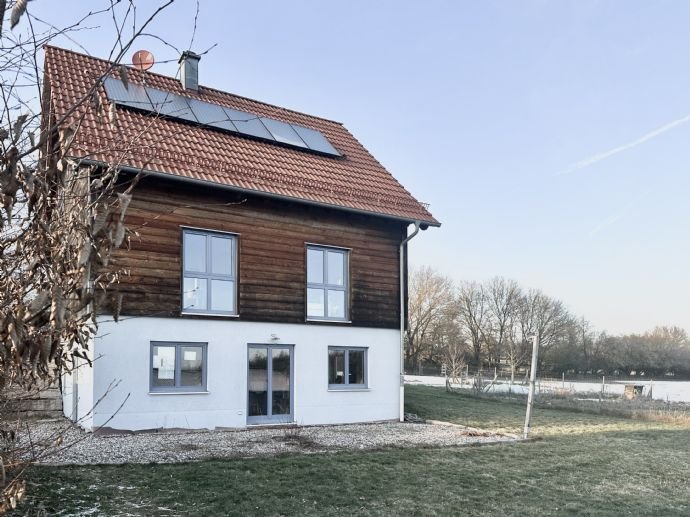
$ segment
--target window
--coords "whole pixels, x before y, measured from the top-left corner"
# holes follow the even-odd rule
[[[367,348],[349,348],[329,347],[328,352],[328,380],[329,388],[333,389],[352,388],[366,388],[367,384]]]
[[[309,245],[307,249],[307,318],[312,319],[344,321],[348,319],[348,266],[349,250],[314,246]]]
[[[206,391],[206,343],[187,343],[151,342],[151,370],[150,391],[155,392],[188,391]]]
[[[237,315],[236,302],[236,283],[237,239],[236,235],[192,230],[183,230],[183,278],[182,309],[183,313],[199,313]]]

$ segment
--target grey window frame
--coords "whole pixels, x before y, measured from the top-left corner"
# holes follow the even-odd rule
[[[180,288],[181,300],[181,314],[202,314],[228,316],[238,316],[238,283],[237,278],[239,250],[239,244],[238,234],[233,233],[182,227],[182,251],[181,255],[182,275]],[[211,237],[224,238],[232,240],[232,273],[228,275],[212,272]],[[185,261],[185,248],[188,235],[199,235],[205,237],[206,247],[206,272],[187,271]],[[206,304],[206,309],[185,308],[184,303],[184,284],[185,278],[205,279],[207,283]],[[233,311],[212,310],[211,306],[212,288],[212,280],[233,281]]]
[[[208,343],[204,342],[188,342],[166,341],[150,341],[150,348],[149,373],[149,393],[174,393],[197,392],[203,393],[207,392],[207,370],[208,364],[207,353]],[[175,386],[154,386],[153,381],[153,351],[154,347],[167,347],[175,349]],[[181,363],[180,356],[182,347],[202,347],[202,386],[181,386]]]
[[[356,346],[328,346],[328,354],[332,351],[344,351],[345,363],[344,367],[345,371],[345,378],[346,382],[342,384],[332,384],[328,381],[328,390],[345,390],[368,389],[369,385],[368,380],[368,347]],[[362,384],[351,384],[349,381],[349,352],[351,351],[364,352],[363,361],[363,368],[364,372]],[[329,366],[327,363],[327,376]],[[329,360],[329,354],[326,359]]]
[[[324,245],[306,243],[305,248],[305,276],[306,280],[305,297],[305,314],[307,320],[320,321],[327,321],[350,322],[350,249]],[[343,286],[328,284],[328,252],[343,254]],[[323,252],[323,271],[322,273],[323,283],[318,283],[309,282],[308,276],[309,266],[309,250],[317,250]],[[344,313],[343,317],[328,317],[328,290],[340,291],[344,291]],[[309,315],[308,298],[308,289],[320,289],[324,291],[324,316],[315,316]]]

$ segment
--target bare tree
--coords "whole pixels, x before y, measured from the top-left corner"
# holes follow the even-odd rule
[[[525,321],[527,327],[523,328],[524,302],[525,298],[522,291],[515,281],[500,279],[500,281],[493,289],[492,301],[493,312],[498,323],[496,324],[498,335],[492,339],[500,343],[501,356],[510,369],[509,392],[512,392],[512,387],[515,381],[515,376],[518,368],[525,363],[530,354],[529,339],[529,323]]]
[[[690,359],[690,340],[687,333],[684,329],[674,326],[660,326],[649,332],[645,333],[643,340],[648,350],[649,366],[649,370],[659,373],[674,373],[682,368],[690,366],[687,359]]]
[[[599,357],[601,343],[594,331],[592,324],[583,316],[579,318],[572,318],[572,334],[573,332],[572,342],[567,345],[571,350],[569,355],[573,358],[570,365],[562,365],[561,369],[565,369],[564,366],[572,366],[579,370],[586,372],[591,372]]]
[[[528,336],[523,334],[520,325],[512,325],[510,334],[505,343],[504,354],[504,358],[510,370],[510,375],[509,392],[512,392],[512,387],[515,381],[515,376],[518,368],[525,364],[530,355],[531,351]]]
[[[446,387],[447,391],[451,391],[452,384],[459,384],[467,364],[467,348],[464,342],[457,340],[449,340],[443,344],[443,359],[446,366]]]
[[[475,282],[464,282],[457,291],[456,301],[460,317],[459,321],[471,348],[474,365],[479,369],[482,366],[487,347],[488,339],[488,330],[491,324],[487,292],[483,285]]]
[[[434,324],[430,332],[431,352],[429,357],[434,362],[446,366],[447,390],[453,384],[459,383],[467,363],[469,352],[468,346],[459,321],[459,315],[456,303],[450,303],[442,313],[438,322]]]
[[[591,373],[602,371],[611,374],[639,372],[648,375],[690,376],[690,340],[686,331],[677,327],[659,327],[643,334],[610,336],[603,332],[596,333],[588,319],[571,315],[562,302],[535,289],[523,291],[515,281],[498,277],[483,283],[464,282],[456,290],[447,279],[430,268],[423,268],[413,273],[410,305],[412,322],[407,336],[409,345],[406,357],[409,362],[428,359],[439,364],[446,364],[449,375],[453,376],[457,365],[465,366],[469,361],[479,370],[485,365],[507,365],[510,370],[510,390],[514,384],[517,371],[529,363],[532,335],[540,338],[540,367],[556,372],[573,371]],[[478,378],[474,383],[479,391],[486,388]]]
[[[489,362],[497,365],[506,352],[506,348],[512,338],[513,332],[521,297],[521,291],[517,282],[500,277],[495,277],[486,283],[485,287],[490,320],[490,325],[488,335],[488,348]]]
[[[437,327],[446,319],[453,300],[453,285],[450,279],[441,275],[431,267],[425,266],[413,270],[410,276],[409,287],[409,310],[408,327],[406,331],[406,338],[405,359],[408,364],[416,364],[421,360],[431,355],[434,343],[432,336],[438,337]]]
[[[109,266],[109,258],[113,250],[127,243],[128,232],[123,223],[134,182],[123,181],[117,161],[98,167],[85,167],[80,164],[72,145],[87,110],[94,111],[117,132],[117,119],[113,107],[106,110],[101,85],[104,77],[115,72],[127,87],[127,71],[119,63],[160,12],[174,1],[162,1],[149,17],[137,20],[135,2],[111,2],[103,10],[90,12],[67,27],[61,29],[31,13],[27,0],[0,1],[0,37],[0,72],[3,107],[0,122],[0,354],[0,390],[5,399],[13,386],[29,387],[53,380],[58,370],[70,370],[74,356],[88,359],[88,345],[95,335],[99,298],[95,293],[112,292],[121,274]],[[50,105],[50,78],[42,76],[42,47],[58,37],[72,37],[96,16],[106,16],[115,22],[117,37],[111,53],[113,65],[94,78],[88,93],[57,115]],[[14,507],[24,494],[25,486],[22,476],[31,457],[20,457],[20,448],[15,447],[18,426],[12,415],[4,411],[0,415],[0,434],[6,440],[0,458],[0,512]],[[3,23],[6,14],[10,24]]]
[[[542,349],[546,351],[560,340],[565,337],[570,320],[570,316],[562,302],[546,295],[539,290],[531,289],[523,296],[520,312],[520,335],[523,340],[528,340],[530,336],[537,336]]]

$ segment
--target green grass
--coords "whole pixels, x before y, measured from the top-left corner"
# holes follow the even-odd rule
[[[533,417],[535,434],[543,439],[523,443],[468,447],[421,449],[395,449],[181,464],[78,467],[36,467],[31,474],[30,494],[21,511],[44,509],[50,514],[147,515],[499,515],[690,515],[690,430],[689,426],[647,422],[552,409],[538,409]],[[421,416],[491,429],[519,432],[523,422],[525,405],[445,393],[442,389],[410,386],[407,390],[408,410]]]
[[[406,388],[406,410],[428,419],[441,420],[471,426],[517,434],[522,434],[525,416],[525,399],[494,396],[477,397],[469,394],[451,393],[435,388],[423,386],[411,386]],[[662,425],[651,425],[647,422],[625,417],[624,409],[617,411],[609,410],[610,415],[602,414],[598,403],[591,403],[588,409],[586,404],[575,405],[557,399],[541,402],[534,408],[532,417],[533,435],[539,437],[575,434],[589,434],[605,432],[660,429],[667,428]],[[636,413],[630,412],[631,416]]]

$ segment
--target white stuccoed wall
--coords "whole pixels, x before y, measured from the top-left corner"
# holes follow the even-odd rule
[[[129,318],[114,324],[110,318],[102,318],[94,347],[93,400],[97,400],[107,394],[94,411],[93,421],[83,426],[89,428],[103,425],[118,429],[193,428],[246,427],[247,389],[247,347],[248,343],[287,344],[294,345],[294,422],[302,425],[347,423],[397,419],[399,408],[399,330],[355,328],[347,326],[278,324],[204,319],[155,318]],[[207,394],[149,394],[150,341],[208,342]],[[368,389],[361,391],[329,391],[327,379],[327,351],[329,346],[351,346],[368,347]],[[278,336],[278,341],[272,341],[272,335]],[[118,381],[119,385],[114,388],[110,385]]]
[[[75,419],[73,401],[75,385],[73,374],[63,373],[61,380],[63,411],[64,416],[73,420]]]
[[[66,417],[75,421],[81,426],[86,429],[91,429],[93,426],[93,419],[94,415],[91,410],[94,406],[94,371],[87,361],[79,358],[75,358],[75,366],[71,373],[64,373],[62,376],[62,391],[63,413]],[[93,361],[93,342],[91,342],[88,349],[85,351],[88,357]],[[75,407],[75,398],[77,399],[76,408]]]

